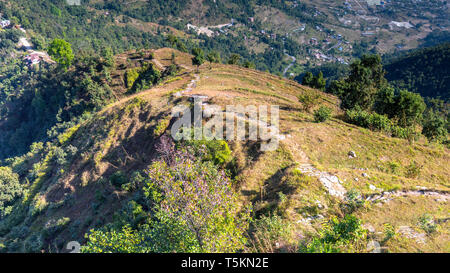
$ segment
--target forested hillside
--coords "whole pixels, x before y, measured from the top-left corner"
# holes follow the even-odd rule
[[[425,97],[440,98],[448,102],[450,98],[450,43],[446,43],[441,45],[433,47],[416,50],[403,56],[389,60],[385,67],[387,72],[386,77],[394,86],[401,88],[405,88],[409,90],[420,94]]]

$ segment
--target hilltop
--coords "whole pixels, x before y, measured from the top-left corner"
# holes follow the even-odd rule
[[[263,229],[255,225],[247,230],[249,239],[244,251],[276,252],[297,251],[300,244],[311,241],[327,220],[351,214],[361,220],[368,237],[381,243],[382,251],[397,252],[449,252],[448,202],[450,187],[449,151],[445,146],[428,142],[423,137],[413,143],[346,123],[337,97],[271,74],[238,66],[213,63],[205,63],[198,69],[192,65],[191,55],[168,48],[155,50],[130,51],[114,56],[108,79],[92,80],[101,83],[107,83],[110,89],[110,98],[104,106],[95,108],[45,143],[34,143],[29,152],[21,156],[3,161],[2,174],[18,180],[22,191],[15,187],[16,196],[2,215],[0,222],[0,245],[2,251],[15,252],[63,252],[68,241],[77,241],[84,244],[91,229],[100,229],[110,223],[119,227],[125,222],[137,229],[144,218],[153,212],[142,191],[142,183],[151,164],[164,156],[158,147],[165,141],[175,120],[171,115],[174,106],[189,105],[194,97],[202,97],[206,106],[211,105],[280,105],[279,147],[275,151],[261,152],[259,141],[231,141],[225,144],[230,150],[229,161],[216,167],[228,171],[240,210],[250,204],[253,208],[251,216]],[[332,110],[332,119],[322,123],[316,123],[312,111],[324,105]],[[318,96],[317,101],[311,110],[306,111],[297,98],[306,94]],[[257,220],[265,214],[275,226],[264,226]],[[142,79],[157,78],[150,87]],[[357,251],[368,251],[364,245]]]

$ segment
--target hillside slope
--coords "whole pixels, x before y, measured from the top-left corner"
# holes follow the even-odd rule
[[[123,54],[116,58],[116,67],[123,67],[112,76],[117,81],[116,94],[121,94],[119,100],[94,114],[90,118],[61,134],[55,142],[36,147],[23,156],[7,161],[9,167],[19,175],[20,183],[26,187],[24,195],[11,208],[9,214],[0,220],[0,245],[3,251],[62,252],[69,241],[85,242],[85,235],[91,228],[100,228],[113,221],[116,213],[127,206],[130,200],[136,200],[138,193],[115,186],[118,176],[128,181],[138,172],[144,173],[148,166],[162,155],[155,148],[174,121],[170,115],[174,106],[186,104],[195,96],[206,96],[208,105],[280,105],[280,145],[275,151],[259,152],[259,142],[245,141],[228,143],[232,151],[235,188],[241,204],[253,204],[253,216],[280,214],[292,228],[292,233],[269,251],[295,251],[299,243],[321,228],[323,222],[334,216],[343,216],[351,193],[358,192],[359,200],[367,200],[363,205],[355,208],[354,213],[361,219],[369,231],[371,238],[381,242],[384,251],[399,252],[410,251],[449,252],[449,200],[450,183],[449,150],[443,146],[428,144],[422,139],[412,145],[406,140],[393,138],[345,123],[340,119],[339,100],[335,97],[270,74],[235,66],[216,64],[203,64],[197,74],[189,55],[176,52],[175,62],[181,70],[151,89],[128,95],[122,79],[129,69],[127,60],[135,53]],[[307,93],[320,95],[319,103],[314,108],[325,105],[333,109],[333,118],[325,123],[315,123],[312,114],[303,110],[296,96]],[[161,70],[171,64],[172,49],[155,50],[153,64]],[[428,234],[421,229],[417,222],[426,213],[432,216],[438,227],[436,231]],[[396,235],[385,239],[386,225],[393,226]],[[255,251],[250,245],[246,251]],[[356,155],[349,158],[350,150]]]
[[[438,46],[416,50],[403,56],[392,60],[385,66],[387,72],[386,77],[392,84],[400,88],[405,88],[411,91],[419,93],[424,97],[430,97],[434,98],[439,97],[443,100],[448,101],[450,97],[450,73],[448,64],[450,61],[450,43],[445,43]]]

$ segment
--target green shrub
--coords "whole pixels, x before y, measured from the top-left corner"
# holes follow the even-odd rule
[[[391,129],[391,135],[394,137],[406,139],[408,134],[406,128],[403,128],[399,126],[392,126]]]
[[[364,229],[361,224],[361,220],[352,215],[347,215],[341,220],[335,217],[330,220],[313,240],[308,244],[301,247],[299,251],[310,253],[333,253],[346,251],[347,252],[357,252],[362,251],[365,246],[365,240],[367,237],[367,230]]]
[[[130,192],[132,192],[136,190],[141,186],[142,186],[145,181],[145,179],[141,174],[141,172],[137,171],[132,174],[132,175],[129,183],[124,184],[121,186],[123,191],[124,190]]]
[[[409,140],[411,143],[413,140],[417,140],[419,137],[419,133],[415,131],[416,130],[412,127],[409,127],[405,128],[397,126],[392,126],[391,131],[392,136],[395,137]]]
[[[330,108],[323,106],[322,105],[319,109],[314,112],[314,117],[316,122],[321,123],[319,122],[324,122],[329,119],[331,118],[332,111]]]
[[[133,230],[128,226],[124,226],[120,231],[112,230],[90,230],[90,233],[85,236],[87,240],[87,244],[81,248],[81,252],[86,253],[131,253],[146,252],[142,249],[141,244],[144,240],[144,236],[138,232]]]
[[[154,137],[156,138],[161,136],[166,130],[170,124],[171,120],[170,116],[159,121],[153,132]]]
[[[369,128],[372,130],[379,131],[383,131],[387,132],[390,130],[391,124],[392,123],[390,119],[387,116],[378,114],[376,113],[374,113],[369,116],[369,122],[368,120],[369,126]]]
[[[425,135],[430,142],[434,141],[437,142],[442,142],[446,140],[447,140],[447,134],[448,134],[446,126],[446,122],[443,118],[438,116],[434,114],[430,114],[430,117],[427,118],[424,123],[423,126],[422,134]]]
[[[384,237],[383,241],[386,242],[392,238],[395,238],[396,234],[395,227],[388,223],[385,223],[384,225],[384,229],[385,239]]]
[[[69,223],[71,218],[65,217],[62,218],[57,219],[59,220],[52,219],[47,222],[44,227],[44,228],[41,233],[43,239],[46,240],[51,239],[57,233],[63,230]]]
[[[363,206],[364,206],[365,200],[361,197],[361,193],[355,189],[351,189],[351,190],[347,192],[345,202],[342,206],[344,211],[347,213],[351,214],[352,213],[359,208]]]
[[[406,127],[406,128],[395,125],[393,123],[387,116],[374,113],[370,113],[366,111],[356,108],[346,111],[346,121],[361,127],[367,128],[374,131],[381,131],[389,133],[394,137],[406,139],[410,141],[417,140],[419,136],[413,127]]]
[[[144,210],[142,206],[135,201],[130,201],[123,207],[121,211],[115,214],[113,218],[114,220],[113,225],[119,229],[124,226],[128,225],[134,229],[138,229],[142,225],[146,223],[150,215]]]
[[[417,178],[420,174],[422,168],[423,167],[419,165],[415,162],[412,162],[411,164],[406,167],[406,174],[405,172],[406,177],[411,178]]]
[[[358,109],[346,110],[346,117],[348,122],[356,125],[376,131],[382,131],[389,132],[391,128],[391,123],[390,119],[386,116],[375,113],[371,113]]]
[[[264,216],[264,214],[261,218],[254,221],[251,228],[251,244],[254,251],[258,253],[270,253],[275,252],[278,244],[282,243],[286,243],[290,241],[292,233],[292,229],[290,223],[279,216],[276,215],[272,216]]]
[[[347,110],[346,112],[346,116],[347,122],[354,124],[361,127],[368,128],[369,126],[369,118],[370,114],[368,112],[357,109],[353,109],[351,110]]]
[[[40,233],[33,233],[32,235],[27,238],[24,242],[24,248],[25,252],[32,253],[37,253],[41,251],[43,247],[44,244],[42,236]]]
[[[125,75],[126,87],[132,92],[137,92],[149,88],[154,85],[158,83],[164,76],[168,76],[175,73],[174,67],[169,67],[169,69],[165,71],[166,74],[162,75],[162,73],[157,69],[155,67],[150,61],[149,63],[145,63],[142,67],[138,67],[127,70]]]
[[[66,158],[67,156],[66,152],[61,148],[60,147],[56,147],[54,150],[54,159],[57,164],[61,166],[65,165],[67,162]]]
[[[390,172],[393,174],[399,174],[401,167],[402,167],[400,163],[396,161],[391,161],[387,162],[388,167]]]
[[[62,145],[69,141],[78,130],[80,128],[81,124],[79,124],[77,125],[72,127],[66,130],[67,131],[63,133],[58,136],[58,140],[61,145]]]
[[[318,93],[312,92],[307,92],[304,94],[299,96],[298,99],[303,105],[303,109],[308,112],[317,104],[320,98],[320,96]]]
[[[226,141],[222,140],[215,140],[211,141],[207,141],[206,145],[209,150],[210,154],[211,154],[212,160],[215,164],[222,165],[223,165],[229,162],[232,158],[232,154],[230,149]]]
[[[232,160],[232,153],[229,147],[227,142],[223,140],[191,140],[186,143],[187,146],[193,148],[196,155],[202,156],[203,160],[207,161],[211,161],[218,165],[224,165],[228,163]]]
[[[418,223],[419,227],[429,234],[434,233],[437,229],[437,225],[434,220],[432,215],[426,214],[425,214],[420,217],[419,218]]]
[[[126,73],[126,84],[127,88],[131,89],[134,85],[135,81],[138,79],[139,75],[139,68],[132,68],[134,69],[127,70]]]
[[[315,178],[304,174],[298,169],[294,169],[291,174],[288,178],[287,183],[288,187],[292,190],[294,190],[298,188],[304,188],[308,186],[313,182]]]
[[[128,180],[126,175],[121,171],[117,171],[117,172],[113,174],[110,178],[110,181],[112,185],[118,188],[121,188],[122,185],[126,183],[127,183]]]

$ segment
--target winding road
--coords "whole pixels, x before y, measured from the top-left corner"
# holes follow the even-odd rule
[[[286,75],[289,69],[295,64],[297,60],[296,57],[290,55],[286,53],[285,54],[292,59],[292,61],[285,69],[283,73],[283,77],[286,77]]]

